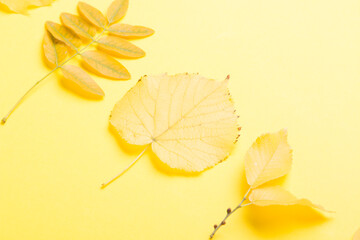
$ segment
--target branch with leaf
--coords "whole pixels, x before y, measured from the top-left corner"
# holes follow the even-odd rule
[[[128,0],[114,0],[108,9],[106,17],[97,9],[83,2],[79,2],[78,7],[81,16],[77,16],[69,13],[62,13],[60,17],[62,24],[58,24],[53,22],[46,22],[45,26],[46,30],[43,42],[43,50],[47,63],[52,69],[29,89],[2,120],[3,125],[13,112],[26,96],[41,82],[57,70],[61,69],[64,77],[78,86],[85,91],[89,93],[100,97],[104,96],[104,92],[88,74],[80,67],[73,65],[65,65],[71,60],[79,56],[90,70],[101,76],[106,77],[111,79],[124,80],[130,79],[130,74],[124,66],[111,56],[136,59],[145,56],[145,52],[128,41],[129,39],[146,37],[155,33],[152,29],[140,26],[116,23],[123,18],[128,8]],[[96,46],[100,51],[87,49]]]
[[[256,139],[256,140],[246,154],[245,159],[245,170],[247,181],[250,186],[239,205],[232,210],[229,208],[225,217],[220,223],[214,226],[214,230],[210,236],[211,239],[223,224],[225,225],[227,218],[237,210],[243,207],[251,205],[263,206],[278,205],[299,205],[311,207],[324,211],[327,211],[322,206],[313,204],[312,202],[307,199],[301,198],[299,199],[286,190],[279,186],[261,186],[270,181],[283,176],[287,174],[290,170],[292,162],[292,151],[287,141],[287,130],[281,130],[276,133],[263,135]]]
[[[142,77],[132,89],[128,91],[115,106],[111,114],[110,122],[122,138],[131,144],[146,146],[139,156],[122,171],[111,180],[103,184],[102,189],[114,181],[138,161],[148,148],[151,148],[161,161],[173,168],[188,172],[199,172],[213,166],[227,158],[237,139],[239,130],[237,123],[237,116],[227,87],[229,80],[229,76],[221,82],[206,78],[196,74],[186,74],[166,75]]]

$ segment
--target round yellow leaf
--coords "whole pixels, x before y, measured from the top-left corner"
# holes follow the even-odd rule
[[[152,149],[159,159],[171,167],[188,171],[201,171],[214,165],[225,159],[229,154],[238,135],[237,117],[227,87],[228,79],[221,82],[205,78],[196,74],[179,74],[172,76],[167,75],[153,76],[145,76],[114,106],[110,121],[124,139],[131,144],[142,145],[151,144]]]

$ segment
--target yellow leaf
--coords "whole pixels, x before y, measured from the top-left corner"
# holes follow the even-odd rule
[[[104,96],[104,92],[103,91],[97,84],[85,71],[80,68],[76,66],[70,65],[66,65],[62,67],[61,68],[62,72],[65,78],[75,83],[76,84],[85,91],[95,95]]]
[[[320,210],[329,212],[321,206],[319,205],[314,204],[310,201],[307,199],[303,199],[305,198],[299,199],[297,198],[289,192],[279,186],[273,186],[269,187],[263,187],[255,189],[250,193],[249,198],[250,202],[255,205],[259,206],[282,205],[300,205],[320,209]]]
[[[116,22],[123,18],[128,8],[129,1],[127,0],[114,0],[108,9],[107,13],[107,17],[109,24],[115,23]]]
[[[115,106],[111,115],[110,122],[127,142],[138,145],[151,144],[152,149],[159,159],[171,167],[193,172],[200,171],[215,165],[226,158],[230,152],[238,135],[237,118],[227,87],[228,79],[221,82],[205,78],[196,74],[180,74],[172,76],[167,75],[153,76],[144,76],[138,82]]]
[[[360,229],[358,229],[355,234],[353,238],[353,240],[360,240]]]
[[[140,38],[149,36],[153,34],[154,32],[154,30],[146,27],[140,26],[135,26],[126,24],[122,24],[118,23],[119,24],[115,24],[109,27],[108,31],[112,34],[126,38]]]
[[[69,46],[74,49],[77,49],[81,44],[81,40],[75,35],[63,26],[59,24],[52,22],[48,21],[45,25],[46,25],[46,29],[51,33],[53,37],[62,42],[63,42]]]
[[[88,39],[92,39],[92,38],[96,33],[96,29],[91,25],[86,22],[79,17],[75,15],[67,13],[63,13],[59,16],[63,24],[64,25],[71,30],[77,35],[84,38]]]
[[[256,140],[248,151],[245,157],[245,169],[247,181],[251,188],[255,188],[269,181],[280,177],[286,174],[290,171],[292,160],[292,151],[287,141],[287,130],[282,130],[277,133],[271,134],[266,134],[260,137]]]
[[[109,25],[108,18],[110,21],[110,25],[121,19],[126,13],[128,6],[128,0],[116,0],[111,3],[106,17],[97,9],[83,2],[78,3],[78,10],[82,16],[77,16],[67,13],[61,14],[61,21],[63,25],[48,21],[45,26],[47,32],[42,43],[46,63],[50,65],[54,68],[40,79],[22,96],[2,119],[1,123],[5,123],[18,106],[23,102],[22,100],[41,82],[68,62],[74,59],[80,55],[88,67],[97,73],[109,78],[118,79],[130,79],[130,75],[126,68],[112,57],[100,52],[93,51],[83,52],[99,45],[106,53],[129,58],[138,58],[145,55],[144,51],[123,39],[117,37],[111,36],[100,39],[98,44],[97,41],[101,36],[110,34],[108,30]],[[52,2],[54,0],[0,0],[0,3],[8,4],[10,8],[16,11],[21,11],[29,5],[33,5],[38,6]],[[140,37],[148,35],[153,31],[144,27],[126,25],[125,30],[118,30],[125,32],[120,34],[136,37]],[[85,45],[80,48],[82,44],[82,40],[92,40],[90,41],[84,41]],[[98,28],[101,28],[101,32],[97,33]],[[68,49],[71,56],[67,56]],[[65,47],[64,44],[68,46],[69,48]]]
[[[81,55],[84,61],[94,70],[98,73],[102,75],[110,78],[119,79],[130,79],[130,75],[126,68],[121,64],[113,58],[105,54],[95,51],[87,51],[81,54]]]
[[[105,36],[97,41],[99,47],[102,49],[109,51],[109,53],[113,53],[116,57],[117,56],[132,58],[139,58],[145,56],[145,52],[141,49],[134,45],[128,41],[119,37],[111,36]]]
[[[83,2],[79,2],[78,4],[78,8],[83,17],[84,17],[90,22],[94,25],[100,28],[105,28],[105,27],[107,24],[107,20],[103,14],[97,9],[88,4]]]
[[[1,3],[5,5],[11,10],[15,12],[21,13],[25,13],[28,8],[28,7],[33,6],[41,7],[42,6],[50,5],[54,0],[0,0],[0,4]]]
[[[67,53],[68,53],[66,45],[62,42],[56,40],[50,35],[48,31],[45,31],[43,43],[43,46],[44,54],[49,63],[53,65],[57,66],[67,57]]]

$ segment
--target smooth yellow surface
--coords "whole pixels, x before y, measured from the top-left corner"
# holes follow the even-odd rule
[[[68,90],[60,80],[62,74],[54,74],[39,86],[14,113],[5,126],[0,126],[0,240],[78,240],[119,239],[130,240],[155,239],[194,240],[207,239],[212,230],[212,225],[219,222],[225,214],[227,208],[236,206],[247,189],[244,173],[243,155],[259,135],[286,127],[289,134],[289,142],[294,150],[293,168],[282,184],[297,197],[305,197],[337,213],[325,218],[313,211],[297,207],[247,207],[236,212],[216,235],[216,239],[277,239],[281,240],[306,239],[329,240],[350,239],[360,224],[360,155],[359,150],[360,120],[360,2],[356,0],[332,1],[318,0],[224,1],[206,0],[130,0],[129,12],[122,23],[143,25],[155,29],[156,33],[151,37],[133,42],[146,51],[147,57],[137,60],[121,60],[133,76],[130,81],[117,81],[94,77],[106,93],[104,100],[87,99]],[[143,149],[126,145],[109,130],[108,117],[113,106],[142,75],[165,73],[198,72],[207,77],[222,79],[231,74],[230,89],[240,117],[241,135],[231,156],[223,163],[198,175],[182,175],[170,170],[148,151],[130,171],[104,190],[99,189],[101,184],[115,175],[131,162]],[[27,89],[48,71],[40,54],[45,20],[57,21],[62,11],[75,12],[77,0],[57,0],[53,6],[31,10],[28,16],[10,14],[0,8],[0,112],[3,116]],[[89,0],[88,2],[105,11],[111,0]]]

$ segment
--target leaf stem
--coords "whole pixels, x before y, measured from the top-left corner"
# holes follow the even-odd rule
[[[20,104],[29,93],[38,85],[45,79],[54,72],[58,69],[60,68],[72,59],[78,55],[81,55],[81,52],[85,50],[87,48],[92,44],[96,42],[99,38],[105,31],[106,30],[103,30],[97,35],[96,40],[94,37],[91,42],[79,50],[75,49],[76,53],[71,56],[66,60],[60,64],[59,64],[53,69],[44,76],[33,85],[16,103],[7,114],[7,115],[2,118],[1,123],[1,124],[5,124],[8,119],[14,111]]]
[[[137,162],[146,151],[148,149],[149,145],[148,144],[145,148],[130,164],[117,175],[109,181],[105,183],[102,184],[101,189],[104,189],[109,185],[116,180],[128,170]]]
[[[210,236],[210,240],[211,239],[213,238],[215,234],[222,225],[225,225],[227,218],[232,214],[238,209],[252,204],[253,203],[250,203],[242,205],[247,198],[247,197],[251,190],[251,188],[250,187],[244,196],[242,200],[237,207],[232,210],[230,208],[227,210],[227,214],[224,218],[220,223],[219,225],[214,225],[214,230]]]
[[[58,66],[57,66],[49,72],[43,77],[39,80],[25,93],[11,109],[6,116],[2,118],[1,123],[4,124],[5,124],[7,120],[13,112],[17,107],[23,100],[27,95],[30,92],[39,84],[47,77],[59,68]]]

